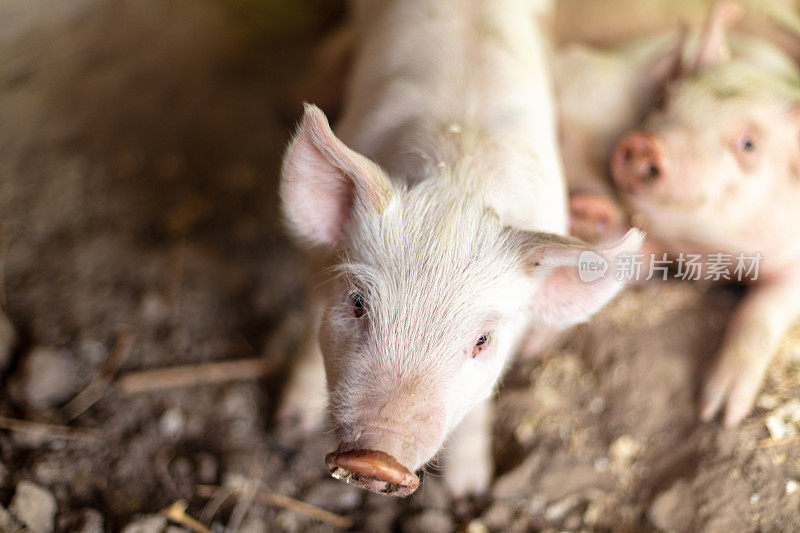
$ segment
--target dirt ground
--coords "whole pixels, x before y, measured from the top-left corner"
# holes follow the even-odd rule
[[[155,513],[181,499],[189,503],[187,513],[215,531],[328,531],[335,526],[259,500],[254,491],[283,494],[350,518],[354,530],[421,532],[470,531],[800,531],[800,362],[800,334],[785,342],[786,362],[774,364],[755,410],[738,430],[696,421],[695,394],[704,365],[717,347],[738,290],[681,283],[653,283],[630,291],[540,359],[514,365],[500,387],[495,453],[498,476],[487,498],[451,502],[433,465],[425,475],[419,492],[405,501],[368,494],[329,479],[324,467],[325,435],[304,441],[274,432],[271,420],[304,315],[301,287],[302,258],[282,232],[275,191],[279,158],[296,116],[287,111],[287,94],[308,63],[310,49],[341,12],[336,2],[97,0],[0,0],[0,251],[3,279],[0,301],[18,335],[16,346],[0,367],[0,530],[37,530],[117,531],[134,522],[141,532],[163,531],[166,519]],[[93,407],[70,420],[69,400],[96,378],[126,338],[133,344],[120,372],[261,355],[280,364],[266,378],[129,395],[113,384]],[[49,425],[39,434],[9,428],[8,417],[70,428],[68,435]],[[210,499],[204,484],[238,489],[237,497]]]

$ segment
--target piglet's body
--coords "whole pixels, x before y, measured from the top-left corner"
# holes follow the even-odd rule
[[[483,491],[490,480],[490,409],[486,401],[509,360],[534,323],[559,328],[587,319],[622,287],[612,276],[589,283],[580,282],[575,266],[586,245],[566,237],[565,188],[558,157],[550,83],[533,1],[407,0],[356,4],[357,53],[337,137],[320,111],[310,105],[285,157],[281,187],[284,211],[293,233],[328,259],[328,267],[316,273],[310,286],[315,315],[279,415],[285,421],[298,420],[310,428],[316,424],[313,383],[326,382],[330,419],[337,446],[325,460],[333,475],[377,492],[404,496],[414,491],[418,482],[414,472],[432,458],[455,428],[445,480],[456,494]],[[618,252],[636,250],[642,237],[634,231],[616,248],[598,251],[612,261]]]
[[[789,59],[764,43],[754,39],[729,46],[725,30],[741,12],[735,4],[723,3],[716,5],[692,62],[684,62],[681,75],[666,86],[664,104],[648,114],[641,128],[626,135],[618,144],[610,161],[615,184],[629,210],[639,213],[648,230],[668,252],[762,256],[756,276],[752,270],[749,291],[734,317],[703,393],[700,413],[708,420],[724,407],[726,423],[735,425],[747,414],[759,389],[767,365],[787,328],[800,314],[800,183],[800,75]]]

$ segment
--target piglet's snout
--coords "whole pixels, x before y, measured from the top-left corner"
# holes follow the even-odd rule
[[[336,433],[338,445],[335,451],[327,455],[326,464],[332,476],[343,481],[354,484],[371,491],[396,496],[408,496],[418,488],[419,480],[413,472],[437,452],[445,436],[444,415],[440,409],[433,409],[429,403],[423,406],[410,404],[412,396],[393,395],[388,403],[377,401],[371,407],[361,406],[359,411],[364,418],[356,417],[347,421],[334,419],[334,424],[341,424]],[[414,394],[415,399],[423,396]],[[388,416],[390,412],[396,416]]]
[[[410,422],[404,425],[372,424],[356,424],[361,428],[344,437],[335,451],[326,456],[326,464],[333,477],[371,491],[396,496],[408,496],[416,490],[420,482],[413,472],[431,455],[436,452],[439,442],[432,437],[437,431],[437,425],[432,423],[430,427],[419,427]]]
[[[379,450],[359,449],[347,451],[330,453],[326,457],[326,464],[332,476],[350,483],[354,483],[370,491],[397,496],[408,496],[416,490],[419,484],[419,478],[390,454]]]
[[[667,171],[664,154],[656,138],[649,134],[642,132],[633,132],[622,138],[618,143],[612,155],[611,162],[611,170],[615,183],[623,190],[629,193],[644,192],[666,178]]]

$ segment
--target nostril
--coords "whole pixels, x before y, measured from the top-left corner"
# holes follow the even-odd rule
[[[642,181],[647,184],[652,183],[660,177],[661,172],[658,166],[654,163],[650,163],[647,167],[645,172],[641,176]]]
[[[621,139],[612,155],[611,170],[614,181],[623,189],[631,193],[640,192],[642,188],[652,186],[666,176],[662,150],[656,137],[646,132],[633,132]]]

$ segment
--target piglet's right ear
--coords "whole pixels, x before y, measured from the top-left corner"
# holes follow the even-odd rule
[[[280,191],[284,213],[293,232],[310,244],[333,246],[340,244],[346,235],[346,229],[356,210],[362,209],[379,214],[387,205],[391,197],[391,184],[381,169],[373,162],[345,146],[333,133],[323,112],[315,106],[306,104],[303,119],[293,140],[286,151],[283,162]]]
[[[527,270],[537,285],[529,308],[539,320],[556,327],[565,327],[585,321],[601,308],[623,288],[626,280],[616,275],[618,260],[625,255],[637,254],[642,244],[645,235],[637,229],[631,229],[616,245],[609,248],[595,248],[574,239],[545,234],[529,232],[523,235],[523,259]]]
[[[734,0],[721,0],[712,5],[710,13],[706,21],[700,40],[695,66],[695,70],[703,67],[720,63],[730,59],[731,52],[727,39],[727,31],[740,20],[744,13],[744,7]]]

